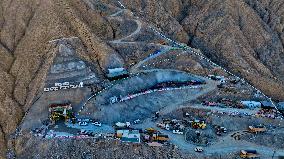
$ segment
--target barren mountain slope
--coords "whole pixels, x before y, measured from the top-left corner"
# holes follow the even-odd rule
[[[107,18],[104,18],[102,12],[90,9],[90,4],[101,2],[88,0],[0,0],[0,158],[5,156],[7,144],[14,144],[8,141],[10,135],[14,132],[24,113],[28,110],[36,95],[41,92],[47,72],[55,56],[55,42],[48,41],[64,37],[79,37],[85,47],[80,56],[86,60],[98,66],[99,72],[106,72],[106,66],[111,65],[115,67],[123,65],[123,61],[119,54],[104,41],[113,39],[115,34],[113,27]],[[125,5],[147,21],[156,25],[165,33],[171,37],[189,45],[200,49],[211,59],[248,79],[253,84],[275,99],[284,99],[284,55],[283,51],[284,39],[284,2],[280,0],[238,0],[174,0],[122,0]],[[109,6],[109,12],[113,13],[117,11],[114,7]],[[116,1],[101,0],[106,3],[116,3]]]
[[[203,53],[217,63],[246,78],[253,84],[276,99],[284,99],[283,91],[284,87],[284,55],[283,46],[284,42],[283,38],[284,18],[284,10],[283,1],[279,0],[265,1],[243,0],[239,1],[231,0],[195,0],[191,1],[187,0],[181,0],[173,1],[169,0],[157,1],[124,0],[123,2],[136,13],[143,17],[157,26],[165,33],[174,38],[188,44],[193,47],[201,49]],[[189,37],[189,42],[187,39],[187,33]]]
[[[99,39],[112,39],[112,31],[108,21],[95,12],[89,12],[85,4],[81,1],[66,1],[36,0],[32,1],[28,0],[25,1],[21,0],[1,0],[0,3],[0,65],[0,77],[1,82],[0,87],[0,129],[0,143],[3,144],[3,133],[5,134],[5,138],[8,139],[9,135],[14,132],[17,125],[21,119],[23,114],[29,107],[36,94],[38,93],[41,87],[47,71],[54,57],[54,44],[48,41],[59,38],[77,36],[82,40],[87,50],[82,56],[95,64],[98,60],[102,69],[105,70],[105,64],[121,65],[121,59],[117,57],[116,52]],[[114,56],[113,61],[108,61],[107,56]],[[4,146],[0,146],[0,152],[4,152]]]

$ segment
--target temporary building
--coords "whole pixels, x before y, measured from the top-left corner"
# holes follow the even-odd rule
[[[241,101],[242,104],[247,108],[251,109],[260,108],[261,107],[261,103],[256,101]]]
[[[261,108],[268,109],[274,109],[274,106],[272,102],[270,101],[261,101]]]
[[[141,143],[140,142],[141,140],[140,136],[141,138],[139,131],[140,130],[131,130],[133,131],[128,131],[128,133],[126,132],[127,133],[123,133],[121,140],[127,142]]]
[[[123,77],[128,75],[128,73],[126,69],[124,68],[114,68],[112,69],[108,69],[108,72],[107,77],[113,79],[111,78]]]

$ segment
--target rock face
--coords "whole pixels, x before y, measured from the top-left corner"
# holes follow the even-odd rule
[[[60,38],[77,36],[85,47],[81,58],[97,66],[98,72],[106,72],[108,67],[122,67],[125,63],[118,53],[103,40],[113,40],[118,34],[111,21],[104,17],[104,14],[117,12],[117,8],[112,1],[106,0],[101,1],[83,0],[0,0],[0,158],[4,156],[9,135],[14,131],[36,96],[42,90],[43,84],[56,54],[56,46],[48,41]],[[282,0],[196,0],[122,0],[123,3],[146,21],[154,24],[171,37],[179,41],[200,49],[209,57],[217,63],[244,77],[256,86],[275,99],[284,99],[284,55],[283,51],[284,39],[284,6]]]

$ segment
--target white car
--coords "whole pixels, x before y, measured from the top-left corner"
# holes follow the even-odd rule
[[[174,135],[175,134],[178,134],[183,135],[183,131],[177,130],[173,130]]]
[[[220,127],[220,129],[221,129],[223,133],[227,133],[227,129],[224,127]]]
[[[101,127],[101,123],[99,122],[93,122],[92,124],[96,126],[97,126]]]
[[[134,121],[134,124],[138,124],[142,121],[139,119],[138,119]]]
[[[87,126],[89,124],[87,122],[83,121],[78,123],[80,124],[78,125],[83,126]]]
[[[203,152],[203,147],[197,147],[193,150],[196,152]]]

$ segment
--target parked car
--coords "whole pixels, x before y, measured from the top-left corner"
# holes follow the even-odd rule
[[[93,124],[93,125],[101,127],[101,123],[97,121],[91,123]]]
[[[224,127],[220,127],[220,128],[223,133],[227,133],[227,129]]]
[[[139,119],[138,119],[134,121],[134,124],[138,124],[142,121]]]
[[[183,131],[177,130],[173,130],[174,135],[175,134],[178,134],[183,135]]]
[[[83,126],[87,126],[89,124],[87,122],[83,121],[78,123],[80,124],[78,125]]]
[[[203,152],[203,147],[197,147],[193,150],[196,152]]]
[[[130,122],[120,123],[122,122],[119,122],[115,123],[115,126],[118,127],[130,127]]]

